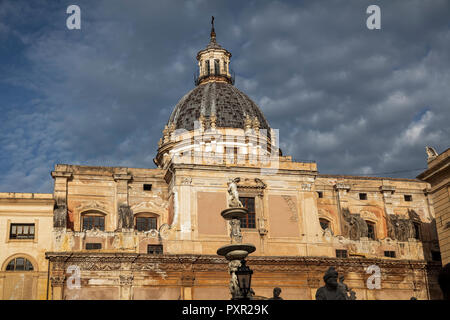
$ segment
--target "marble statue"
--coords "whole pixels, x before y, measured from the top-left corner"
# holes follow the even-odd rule
[[[243,207],[243,206],[239,199],[239,195],[237,189],[237,182],[241,181],[240,180],[239,178],[234,178],[236,179],[230,179],[230,181],[228,183],[228,205],[230,208],[235,207]]]

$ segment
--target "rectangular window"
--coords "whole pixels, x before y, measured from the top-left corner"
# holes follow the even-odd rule
[[[239,199],[244,207],[248,210],[248,212],[246,216],[240,219],[240,222],[241,228],[250,228],[254,229],[256,228],[255,207],[255,198],[253,197],[239,197]]]
[[[102,216],[84,216],[83,219],[83,230],[90,230],[96,228],[102,231],[104,231],[104,222],[105,218]]]
[[[412,195],[404,195],[404,201],[411,202],[412,200]]]
[[[35,235],[35,225],[33,224],[11,224],[10,227],[10,239],[34,239]]]
[[[336,249],[336,257],[339,258],[347,258],[347,250],[344,250]]]
[[[163,254],[163,246],[161,245],[148,245],[147,248],[147,253],[150,254]]]
[[[143,186],[143,190],[146,191],[151,191],[152,187],[152,184],[144,184]]]
[[[439,251],[431,251],[432,260],[435,261],[441,261],[441,255]]]
[[[376,240],[375,228],[375,224],[371,222],[367,221],[366,221],[368,229],[368,238],[374,240]]]
[[[362,200],[367,200],[367,194],[365,193],[359,193],[359,199]]]
[[[317,194],[318,194],[318,198],[323,198],[323,192],[322,191],[318,191]]]
[[[137,231],[148,231],[154,229],[156,230],[157,228],[157,219],[154,217],[137,217],[136,220],[136,227]]]
[[[102,244],[100,243],[86,243],[86,250],[97,250],[102,249]]]
[[[384,251],[384,256],[387,257],[395,258],[396,256],[396,252],[394,251]]]

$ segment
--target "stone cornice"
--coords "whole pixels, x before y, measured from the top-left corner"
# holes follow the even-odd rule
[[[262,167],[264,166],[251,166],[229,165],[223,165],[189,164],[177,164],[171,163],[170,167],[175,170],[179,169],[183,170],[184,169],[200,170],[209,171],[215,171],[228,172],[228,171],[248,173],[260,173],[261,170],[268,171],[273,170],[277,172],[277,174],[286,174],[293,175],[291,174],[302,175],[306,175],[316,177],[317,175],[317,171],[303,170],[293,169]]]
[[[214,255],[158,255],[127,253],[107,253],[97,252],[93,253],[83,252],[46,252],[46,258],[56,265],[53,269],[63,269],[65,264],[70,263],[75,263],[81,266],[82,269],[93,270],[120,270],[123,264],[131,264],[131,270],[138,271],[150,271],[156,269],[171,271],[185,271],[187,267],[195,271],[200,271],[211,270],[222,271],[227,270],[227,260],[222,257]],[[331,266],[335,266],[336,268],[363,272],[367,266],[376,265],[383,269],[395,270],[414,269],[424,270],[430,268],[430,264],[423,260],[366,259],[364,258],[350,258],[346,259],[321,257],[299,257],[277,256],[251,256],[247,258],[249,264],[254,270],[261,271],[306,271],[313,267],[324,268]]]
[[[383,186],[379,186],[381,187],[379,188],[381,192],[391,192],[392,195],[395,191],[397,189],[393,186],[387,185],[381,185]]]
[[[73,177],[73,173],[69,172],[52,171],[51,174],[52,177],[55,178],[64,178],[71,179]]]
[[[132,175],[128,174],[115,174],[114,173],[113,178],[115,181],[122,180],[131,180],[133,178]]]
[[[336,190],[345,190],[349,191],[351,188],[349,184],[341,183],[336,183],[334,187],[335,187]]]

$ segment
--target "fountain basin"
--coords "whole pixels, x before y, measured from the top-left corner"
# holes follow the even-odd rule
[[[234,258],[244,254],[244,251],[248,255],[256,250],[255,246],[252,244],[230,244],[221,247],[217,250],[217,254],[226,257],[228,261],[229,260],[240,260],[242,259]],[[233,254],[232,252],[234,251],[238,251],[234,253]],[[233,256],[233,259],[228,259],[228,258],[232,258]],[[231,253],[230,255],[227,254]]]
[[[246,208],[242,207],[232,207],[234,208],[229,208],[222,211],[221,214],[223,218],[227,220],[238,219],[243,218],[248,212],[248,210]]]

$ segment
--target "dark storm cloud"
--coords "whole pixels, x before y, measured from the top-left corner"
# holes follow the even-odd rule
[[[315,159],[322,173],[352,174],[388,172],[426,167],[424,145],[433,145],[441,152],[448,147],[450,112],[450,59],[449,1],[281,1],[107,1],[2,1],[0,7],[0,55],[3,62],[0,66],[1,119],[0,136],[0,191],[51,192],[52,181],[49,173],[55,163],[142,167],[151,167],[163,127],[178,100],[193,87],[193,74],[196,69],[195,54],[208,43],[210,15],[215,15],[217,42],[232,52],[232,67],[236,73],[236,86],[249,95],[261,108],[273,128],[280,128],[282,151],[298,159]],[[70,31],[65,27],[66,9],[69,4],[79,4],[82,12],[82,31]],[[369,31],[366,27],[366,7],[377,3],[382,9],[382,30]],[[415,177],[417,171],[390,176]]]

